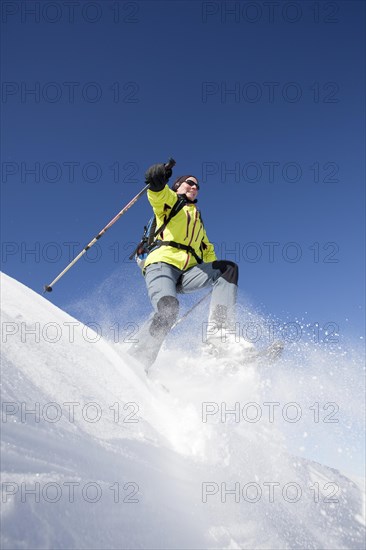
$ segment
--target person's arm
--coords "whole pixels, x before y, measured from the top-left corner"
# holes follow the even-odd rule
[[[171,168],[167,168],[165,164],[155,164],[148,169],[145,174],[145,181],[148,186],[149,184],[148,199],[156,215],[161,216],[174,205],[177,199],[176,193],[169,188],[167,184],[172,174]]]
[[[167,212],[172,207],[173,207],[177,200],[177,194],[168,187],[168,185],[164,185],[166,186],[160,191],[156,191],[148,190],[148,199],[156,215],[160,216]]]

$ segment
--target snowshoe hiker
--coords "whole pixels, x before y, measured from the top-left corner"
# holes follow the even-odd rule
[[[147,372],[155,360],[166,336],[177,319],[179,307],[178,293],[187,293],[213,286],[205,342],[208,350],[221,355],[229,352],[238,355],[253,349],[253,345],[238,336],[235,332],[235,313],[238,279],[238,266],[234,262],[217,259],[213,245],[208,239],[199,210],[196,205],[200,186],[197,178],[192,175],[183,175],[176,180],[170,189],[167,185],[173,171],[162,164],[155,164],[148,169],[145,175],[145,183],[149,185],[147,196],[155,214],[157,231],[156,237],[148,247],[148,253],[143,266],[143,272],[150,300],[154,311],[148,320],[138,333],[138,342],[131,346],[128,353],[142,363]],[[169,216],[179,200],[180,206],[174,217]]]

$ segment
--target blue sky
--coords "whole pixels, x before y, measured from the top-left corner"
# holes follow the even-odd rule
[[[208,234],[220,256],[239,262],[241,300],[248,300],[254,307],[288,321],[305,317],[309,323],[337,323],[340,334],[359,338],[363,331],[364,305],[364,132],[365,60],[364,2],[224,2],[176,1],[106,2],[2,2],[2,270],[41,294],[43,285],[50,282],[69,262],[143,186],[145,168],[173,156],[177,162],[173,176],[192,173],[202,182],[199,201]],[[79,299],[92,300],[96,290],[116,272],[121,279],[120,295],[144,292],[143,280],[135,264],[126,260],[151,210],[144,197],[104,236],[87,260],[83,259],[59,281],[48,298],[63,309]]]

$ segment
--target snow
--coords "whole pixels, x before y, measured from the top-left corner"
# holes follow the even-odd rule
[[[361,400],[354,386],[343,387],[344,402],[334,380],[319,372],[321,357],[317,354],[318,379],[315,390],[312,369],[299,373],[284,362],[279,368],[264,372],[254,366],[236,370],[185,354],[176,347],[164,349],[150,379],[146,378],[138,364],[128,357],[124,345],[107,340],[20,283],[2,273],[2,402],[1,505],[2,549],[64,548],[127,549],[213,548],[242,549],[365,548],[363,479],[353,476],[354,481],[334,468],[320,464],[313,453],[312,459],[294,455],[294,446],[308,446],[311,454],[324,441],[333,454],[342,447],[340,438],[346,425],[351,426],[352,438],[358,437]],[[342,423],[316,422],[317,416],[334,419],[337,411],[333,408],[324,409],[320,387],[323,383],[335,395],[345,416]],[[269,405],[269,395],[275,391],[277,405]],[[299,410],[294,403],[301,403],[301,418],[292,422]],[[348,456],[351,437],[343,447]]]

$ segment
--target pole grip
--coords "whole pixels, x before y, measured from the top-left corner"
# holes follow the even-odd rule
[[[171,156],[168,161],[169,162],[165,164],[165,168],[167,169],[171,169],[175,166],[176,162]]]

